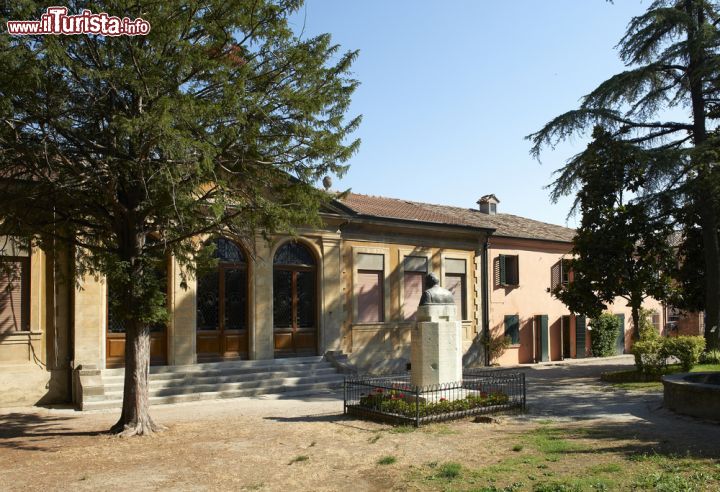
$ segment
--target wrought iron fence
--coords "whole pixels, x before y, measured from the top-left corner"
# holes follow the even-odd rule
[[[521,372],[514,372],[498,370],[469,370],[463,374],[463,381],[420,387],[412,384],[410,376],[406,374],[400,375],[376,377],[370,376],[348,377],[344,383],[344,413],[374,419],[397,423],[411,424],[417,427],[423,423],[455,419],[473,415],[493,413],[512,410],[525,411],[526,393],[525,374]]]

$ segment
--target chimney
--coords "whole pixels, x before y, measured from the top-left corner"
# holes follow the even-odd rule
[[[481,197],[477,202],[480,212],[486,214],[491,215],[495,215],[497,212],[497,204],[500,202],[494,194],[490,194]]]

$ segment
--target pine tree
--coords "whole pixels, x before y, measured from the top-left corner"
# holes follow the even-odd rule
[[[717,165],[717,121],[720,116],[720,56],[718,52],[720,44],[720,7],[717,1],[697,0],[655,0],[643,15],[633,18],[618,46],[620,57],[629,69],[606,80],[583,99],[580,108],[558,116],[528,138],[533,142],[532,155],[538,156],[543,148],[599,124],[613,132],[613,136],[642,147],[648,154],[648,162],[654,164],[647,167],[646,199],[660,203],[672,200],[679,209],[689,206],[698,211],[702,237],[704,272],[704,302],[707,318],[706,336],[708,348],[720,346],[720,239],[718,233],[720,203],[716,198],[720,189],[720,170]],[[552,194],[553,199],[571,193],[579,184],[578,174],[582,163],[582,154],[570,160],[559,172]],[[670,121],[663,119],[667,109],[684,109],[690,114],[687,121]]]
[[[105,274],[111,289],[120,294],[119,311],[126,329],[126,369],[122,414],[113,431],[127,435],[151,433],[159,428],[148,413],[149,326],[167,315],[154,266],[171,254],[192,273],[196,258],[196,236],[223,233],[252,238],[256,232],[291,231],[294,224],[318,224],[318,208],[328,198],[314,186],[324,175],[344,173],[344,162],[357,150],[360,141],[349,139],[361,119],[345,119],[356,83],[349,71],[357,52],[342,52],[328,34],[306,37],[294,34],[288,18],[302,6],[302,0],[174,0],[158,2],[116,0],[92,1],[66,1],[70,14],[86,9],[132,19],[141,17],[152,24],[147,36],[0,36],[0,178],[6,184],[0,196],[0,234],[28,236],[41,245],[50,238],[73,247],[78,274]],[[52,2],[25,1],[8,9],[9,19],[37,19]]]

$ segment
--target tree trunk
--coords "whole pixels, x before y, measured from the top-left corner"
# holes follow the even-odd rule
[[[720,328],[720,241],[718,237],[718,223],[714,200],[707,196],[704,201],[708,204],[702,208],[701,216],[703,240],[703,248],[705,263],[705,310],[706,314],[705,333],[706,346],[707,350],[720,348],[720,340],[719,336]]]
[[[122,276],[118,286],[125,306],[125,315],[124,319],[126,331],[125,350],[125,367],[123,401],[121,416],[117,423],[111,428],[111,432],[124,436],[147,435],[165,428],[154,423],[149,413],[149,376],[150,354],[150,331],[147,323],[141,320],[146,305],[143,298],[148,293],[143,291],[143,275],[149,274],[145,270],[141,254],[145,241],[145,236],[129,219],[120,233],[120,255],[123,262],[128,265],[127,276]]]
[[[640,339],[640,313],[641,305],[642,304],[638,305],[634,302],[631,307],[631,314],[633,327],[632,336],[633,340],[636,341]]]
[[[706,315],[705,336],[707,349],[720,348],[720,243],[718,235],[717,201],[715,197],[716,189],[713,182],[715,178],[709,162],[698,162],[698,185],[693,198],[699,205],[703,242],[705,266],[705,303]],[[697,22],[688,26],[688,76],[693,119],[693,140],[696,148],[700,147],[707,141],[706,108],[703,87],[707,61],[700,35],[705,23],[705,13],[702,5],[691,0],[685,0],[685,12]]]
[[[111,432],[124,436],[149,435],[164,428],[154,423],[149,413],[149,372],[150,350],[150,333],[148,325],[131,318],[126,325],[125,369],[123,402],[121,416],[117,423],[111,428]]]

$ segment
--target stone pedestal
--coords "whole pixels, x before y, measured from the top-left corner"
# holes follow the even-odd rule
[[[462,325],[460,321],[456,321],[456,306],[452,304],[427,304],[419,306],[416,317],[416,322],[411,335],[411,372],[413,385],[421,387],[462,381]]]

